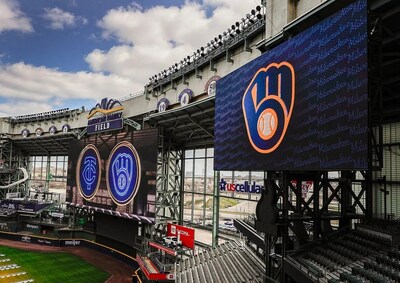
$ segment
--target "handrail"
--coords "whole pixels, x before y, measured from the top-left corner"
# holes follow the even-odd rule
[[[8,184],[9,185],[0,186],[0,189],[7,189],[11,187],[15,186],[26,181],[29,177],[29,175],[26,169],[22,167],[20,167],[16,169],[20,169],[23,173],[24,175],[23,179],[21,179],[12,183]]]

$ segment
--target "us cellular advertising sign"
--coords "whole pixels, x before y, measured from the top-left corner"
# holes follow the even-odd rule
[[[324,170],[368,169],[368,111],[367,4],[366,0],[359,0],[310,28],[293,37],[228,75],[217,81],[216,90],[215,125],[215,149],[214,170]]]

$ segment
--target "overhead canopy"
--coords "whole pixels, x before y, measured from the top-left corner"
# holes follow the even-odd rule
[[[215,99],[213,96],[189,103],[187,106],[180,107],[162,112],[151,114],[144,118],[144,120],[153,126],[157,126],[163,129],[163,134],[167,137],[171,138],[172,143],[176,146],[183,147],[183,148],[209,145],[213,145],[214,141],[214,119]]]
[[[34,136],[30,137],[25,137],[11,138],[12,143],[23,151],[27,153],[32,156],[37,155],[50,155],[54,156],[59,155],[68,155],[69,149],[69,144],[71,140],[78,139],[74,133],[60,133],[58,134],[38,137]]]
[[[383,123],[394,122],[400,121],[400,109],[398,105],[400,105],[400,51],[400,26],[398,23],[400,15],[400,7],[397,0],[381,0],[379,1],[371,1],[370,8],[372,17],[371,22],[370,34],[371,38],[370,43],[370,48],[371,60],[375,61],[376,69],[371,68],[371,81],[378,80],[377,83],[381,83],[381,88],[377,88],[372,90],[377,92],[376,97],[382,96],[381,118]],[[376,48],[373,47],[375,43]]]

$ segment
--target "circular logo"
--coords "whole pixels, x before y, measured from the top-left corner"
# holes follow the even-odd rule
[[[185,106],[189,104],[190,101],[193,96],[193,91],[190,89],[185,89],[179,94],[178,99],[179,103],[180,101],[181,106]]]
[[[70,126],[68,124],[64,124],[62,127],[62,131],[63,133],[67,133],[70,129]]]
[[[166,111],[167,107],[167,103],[165,101],[161,101],[163,102],[160,102],[158,106],[158,110],[159,112],[163,112]]]
[[[139,155],[133,145],[126,141],[122,141],[115,146],[111,152],[109,157],[106,171],[107,173],[106,177],[107,187],[111,197],[116,204],[120,205],[124,205],[130,202],[135,196],[139,187],[141,176],[141,168]]]
[[[52,125],[49,129],[49,133],[50,135],[54,135],[57,131],[57,130],[56,126]]]
[[[167,110],[170,104],[169,100],[166,98],[162,98],[158,101],[157,106],[158,113],[159,112],[163,112]]]
[[[22,137],[24,137],[24,138],[28,136],[30,133],[30,131],[26,128],[22,130],[21,133]]]
[[[43,133],[43,129],[41,128],[37,128],[35,132],[36,136],[38,137],[42,135]]]
[[[209,83],[208,87],[207,92],[209,96],[215,96],[216,90],[216,81],[213,81]]]
[[[185,106],[188,105],[188,104],[190,100],[190,98],[189,93],[186,92],[182,94],[180,102],[181,106]]]
[[[87,200],[92,199],[95,195],[98,189],[100,184],[101,174],[101,164],[99,152],[95,146],[91,144],[89,144],[82,150],[79,156],[77,164],[76,173],[76,180],[78,189],[83,197]]]
[[[220,78],[220,76],[219,76],[215,75],[217,76],[212,76],[207,82],[205,86],[204,92],[205,91],[208,95],[209,96],[214,96],[216,93],[216,83]]]

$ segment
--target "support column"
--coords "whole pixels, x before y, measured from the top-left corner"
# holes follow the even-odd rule
[[[218,171],[214,171],[214,182],[213,203],[213,218],[212,239],[212,246],[214,247],[218,245],[219,215],[219,188],[220,172]]]

